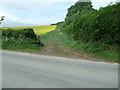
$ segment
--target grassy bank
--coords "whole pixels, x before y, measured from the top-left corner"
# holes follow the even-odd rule
[[[68,48],[72,49],[69,51],[71,51],[70,53],[74,52],[75,51],[81,54],[81,52],[91,57],[97,58],[100,59],[104,59],[106,61],[111,61],[116,62],[120,61],[119,56],[120,51],[119,53],[119,51],[111,50],[104,50],[102,46],[102,43],[95,43],[93,44],[92,42],[88,42],[86,43],[82,41],[78,40],[79,41],[74,40],[67,35],[63,33],[58,31],[60,29],[56,28],[58,29],[51,32],[41,36],[41,40],[47,45],[48,44],[50,44],[54,47],[61,46],[65,48],[62,49],[61,47],[61,52],[65,52],[65,50],[63,49]]]
[[[114,62],[120,61],[119,55],[120,51],[120,31],[119,27],[120,28],[119,24],[120,18],[118,17],[119,13],[120,2],[101,8],[98,10],[93,9],[92,7],[92,3],[90,2],[77,2],[69,8],[66,17],[63,22],[59,23],[58,24],[60,28],[61,31],[67,35],[65,36],[69,36],[69,38],[67,42],[70,41],[68,44],[69,47],[77,50],[85,52],[94,57],[100,58],[107,59],[111,61],[116,61]]]

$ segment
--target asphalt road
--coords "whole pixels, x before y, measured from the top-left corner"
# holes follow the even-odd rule
[[[81,60],[75,59],[77,60],[64,58],[57,57],[47,56],[31,54],[14,52],[3,51],[3,52],[0,51],[1,54],[2,52],[2,87],[5,88],[118,88],[118,64],[113,64],[101,62],[96,62]]]

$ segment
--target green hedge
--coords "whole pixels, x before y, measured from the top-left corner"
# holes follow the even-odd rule
[[[65,19],[65,21],[62,26],[62,30],[65,34],[66,33],[76,40],[81,40],[85,42],[89,42],[98,43],[99,41],[99,45],[101,43],[111,47],[113,46],[118,47],[120,43],[120,19],[119,14],[120,16],[120,9],[119,11],[120,5],[120,3],[115,3],[117,4],[106,6],[108,7],[101,8],[97,11],[98,10],[92,10],[88,12],[87,13],[82,13],[78,11],[77,13],[70,17]],[[84,12],[84,10],[82,11]]]
[[[17,29],[17,30],[12,29],[8,28],[10,29],[1,29],[2,31],[2,49],[17,50],[21,50],[25,51],[23,50],[30,51],[35,51],[33,50],[38,51],[41,49],[41,44],[34,44],[38,42],[39,42],[39,41],[32,28],[21,29]]]
[[[16,30],[10,29],[2,29],[2,37],[15,38],[25,38],[36,39],[37,38],[32,28],[27,28],[25,29],[20,29]]]

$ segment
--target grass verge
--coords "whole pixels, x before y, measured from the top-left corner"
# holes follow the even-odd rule
[[[118,51],[112,50],[105,50],[107,49],[103,48],[104,44],[99,42],[95,43],[91,42],[87,42],[87,43],[80,41],[76,41],[71,38],[65,34],[61,32],[60,33],[58,29],[57,29],[53,31],[41,36],[41,40],[47,45],[49,44],[53,47],[57,47],[62,46],[60,53],[61,51],[62,53],[68,55],[66,54],[74,53],[78,52],[76,53],[80,56],[82,55],[80,54],[89,56],[88,58],[94,57],[92,58],[100,59],[106,61],[116,62],[120,62],[119,53],[120,53],[118,49]],[[65,49],[67,48],[72,49],[67,51],[69,52],[65,52]]]

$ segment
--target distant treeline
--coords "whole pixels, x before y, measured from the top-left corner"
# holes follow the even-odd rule
[[[108,48],[109,46],[109,49],[114,48],[112,47],[116,48],[117,51],[120,44],[120,11],[120,2],[116,2],[116,3],[112,5],[108,5],[107,7],[103,7],[98,10],[93,9],[92,6],[91,2],[77,2],[68,9],[68,13],[67,14],[64,22],[58,24],[60,27],[61,31],[62,31],[67,34],[75,40],[80,40],[84,42],[88,42],[99,43],[95,46],[97,47],[102,44],[104,49]]]
[[[63,23],[63,20],[62,22],[58,22],[54,24],[50,24],[53,25],[58,25]]]

